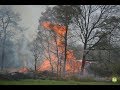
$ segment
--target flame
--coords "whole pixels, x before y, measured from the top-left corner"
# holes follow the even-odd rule
[[[46,29],[49,30],[53,30],[59,37],[57,39],[58,53],[64,52],[64,38],[63,38],[66,32],[66,27],[62,25],[56,24],[54,24],[48,21],[45,22],[44,21],[41,25]],[[66,61],[67,59],[66,63],[66,67],[65,68],[68,73],[75,72],[79,72],[80,71],[81,63],[80,61],[77,61],[74,55],[73,50],[67,50],[67,57]],[[44,60],[44,62],[38,67],[38,71],[51,70],[51,63],[52,63],[54,69],[56,69],[57,65],[57,56],[55,55],[51,55],[51,62],[50,64],[50,60],[48,59]]]
[[[24,67],[20,69],[17,71],[20,73],[26,73],[30,70],[28,68]]]
[[[61,26],[57,24],[58,25],[54,25],[53,29],[58,35],[63,36],[64,36],[64,35],[66,32],[66,27],[65,26]]]
[[[75,56],[74,55],[73,50],[69,50],[68,52],[67,50],[67,60],[76,60]]]
[[[50,61],[48,60],[44,60],[44,61],[40,67],[38,67],[37,71],[45,71],[49,69],[51,69]]]
[[[63,36],[64,36],[64,35],[66,31],[66,27],[65,26],[61,26],[58,24],[52,24],[51,22],[47,21],[45,22],[44,22],[41,24],[44,28],[48,30],[52,30],[58,34],[58,35]]]
[[[49,30],[52,29],[50,27],[51,23],[47,21],[48,22],[43,22],[42,25],[43,27]]]

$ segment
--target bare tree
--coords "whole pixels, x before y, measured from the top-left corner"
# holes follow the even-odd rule
[[[50,40],[51,39],[51,35],[53,35],[48,31],[43,28],[42,27],[41,25],[39,28],[38,37],[37,35],[38,41],[38,42],[40,45],[41,51],[42,49],[43,54],[39,54],[42,56],[40,57],[45,57],[42,59],[47,60],[45,59],[49,60],[51,68],[52,74],[54,72],[53,63],[52,57],[52,53],[54,53],[54,50],[51,50],[51,48],[53,45]],[[44,61],[43,60],[43,62],[44,62]]]
[[[34,69],[36,73],[37,71],[37,63],[38,63],[41,52],[41,50],[39,49],[41,49],[38,42],[37,38],[36,37],[34,41],[33,39],[31,50],[33,54],[34,58]]]
[[[6,36],[9,36],[9,33],[10,31],[15,29],[18,25],[18,21],[20,21],[20,18],[18,13],[14,13],[11,9],[11,8],[2,7],[0,10],[0,28],[2,31],[2,52],[1,50],[2,54],[1,56],[2,56],[1,60],[2,60],[1,70],[3,70],[4,66],[5,51],[5,48],[6,38],[9,38]]]
[[[102,27],[106,26],[105,19],[107,19],[112,16],[116,14],[118,10],[117,6],[115,5],[79,5],[79,8],[82,10],[77,12],[81,12],[81,14],[76,14],[73,21],[75,26],[73,30],[74,30],[74,34],[78,36],[79,37],[81,42],[83,43],[83,47],[84,49],[82,61],[81,72],[83,75],[84,68],[85,66],[86,56],[89,52],[92,49],[100,42],[102,38],[109,34],[110,34],[111,31],[115,29],[111,29],[110,32],[108,32],[104,29]],[[98,36],[101,34],[99,33],[105,33],[101,36]]]

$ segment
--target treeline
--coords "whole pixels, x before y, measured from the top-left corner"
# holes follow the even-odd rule
[[[20,14],[15,12],[15,10],[14,12],[11,6],[1,6],[0,9],[0,63],[1,71],[5,71],[7,69],[12,68],[16,68],[16,69],[20,67],[23,67],[24,65],[25,64],[23,62],[32,57],[27,57],[31,55],[29,55],[27,56],[28,53],[25,53],[28,51],[27,46],[28,41],[24,34],[24,31],[27,30],[25,27],[20,26],[19,22],[22,20]]]
[[[37,66],[37,64],[36,66],[38,60],[42,60],[41,61],[46,59],[50,61],[51,69],[52,72],[57,71],[58,75],[63,76],[63,78],[66,74],[66,71],[65,66],[66,68],[67,54],[68,49],[72,49],[74,54],[77,59],[82,59],[82,64],[80,70],[80,74],[84,74],[84,70],[86,67],[86,61],[90,61],[90,59],[92,63],[89,68],[88,68],[90,72],[96,75],[96,74],[102,76],[107,76],[107,74],[109,74],[108,76],[115,74],[119,75],[118,71],[119,71],[120,67],[119,66],[119,55],[120,55],[119,51],[120,47],[119,48],[120,42],[119,43],[120,37],[120,29],[119,27],[120,23],[120,19],[119,15],[120,11],[119,9],[119,5],[57,5],[53,7],[47,7],[46,11],[42,13],[42,15],[39,20],[38,34],[36,40],[35,38],[36,45],[34,45],[35,66],[35,71]],[[55,31],[50,28],[45,28],[42,24],[43,22],[47,22],[51,23],[51,27],[53,27],[53,25],[59,25],[60,27],[64,26],[65,28],[65,33],[62,37],[62,40],[64,48],[61,52],[60,50],[61,46],[57,45],[57,41],[60,37]],[[53,56],[57,62],[53,62]],[[42,52],[35,48],[39,47]],[[40,58],[37,57],[40,56]],[[54,65],[55,63],[56,67]],[[60,68],[60,69],[57,68],[61,67]]]

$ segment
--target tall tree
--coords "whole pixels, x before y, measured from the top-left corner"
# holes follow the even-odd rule
[[[5,49],[6,47],[5,46],[6,42],[6,38],[10,37],[9,36],[9,33],[10,31],[15,29],[18,25],[18,21],[20,21],[20,17],[18,13],[13,12],[11,8],[2,7],[0,10],[0,28],[2,31],[2,36],[3,34],[2,41],[2,55],[0,56],[2,56],[1,60],[2,60],[1,70],[3,70],[4,66],[5,53]]]
[[[56,54],[54,50],[55,46],[56,47],[53,43],[53,37],[54,33],[48,30],[46,30],[41,26],[39,26],[38,31],[37,40],[38,40],[37,44],[38,43],[40,47],[39,47],[42,51],[41,50],[42,54],[40,52],[41,57],[43,57],[42,60],[43,58],[43,62],[47,60],[48,62],[49,60],[50,65],[50,69],[52,73],[53,73],[53,72],[55,68],[53,67],[54,65],[53,59],[53,55]]]
[[[64,39],[64,51],[63,64],[64,64],[63,67],[63,75],[65,76],[66,71],[65,70],[66,65],[67,53],[67,43],[68,29],[68,25],[69,25],[73,15],[76,14],[74,12],[76,11],[74,10],[72,5],[58,5],[56,6],[51,9],[52,8],[47,8],[46,12],[42,13],[44,15],[40,18],[40,22],[43,21],[50,21],[51,23],[55,23],[61,25],[61,26],[65,26],[65,31],[62,31],[66,33],[61,37]]]
[[[86,57],[90,50],[93,49],[94,49],[95,46],[100,42],[102,38],[111,33],[109,31],[108,33],[105,29],[101,28],[107,25],[105,22],[105,19],[107,19],[116,14],[117,12],[118,14],[118,9],[116,5],[79,5],[79,7],[81,10],[81,14],[76,14],[73,20],[74,24],[75,25],[73,30],[74,34],[78,36],[80,38],[80,42],[82,42],[84,50],[83,54],[82,63],[81,70],[81,74],[83,74],[85,65]],[[99,35],[100,33],[105,33],[100,37]],[[110,29],[111,31],[115,29],[111,29]],[[80,11],[78,10],[77,10],[78,12]],[[115,28],[115,26],[113,27]]]
[[[56,21],[61,24],[65,26],[65,31],[66,29],[64,36],[63,35],[64,41],[64,59],[63,72],[63,76],[65,76],[66,70],[66,64],[67,56],[67,52],[68,48],[67,50],[68,35],[68,27],[71,22],[71,20],[76,11],[73,7],[75,6],[69,5],[57,5],[59,6],[55,6],[53,9],[53,13],[54,11],[53,15],[58,19]]]
[[[33,54],[34,58],[34,69],[36,73],[37,71],[37,65],[40,54],[40,49],[37,39],[37,37],[34,41],[33,39],[31,50]]]

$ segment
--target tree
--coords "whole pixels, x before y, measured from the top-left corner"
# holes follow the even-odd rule
[[[64,50],[64,56],[65,54],[64,60],[63,73],[64,77],[65,76],[66,70],[65,71],[66,66],[67,52],[67,42],[68,30],[68,26],[70,22],[71,18],[71,16],[73,13],[73,8],[72,10],[71,6],[64,6],[60,5],[62,6],[54,7],[55,11],[56,9],[57,15],[60,15],[60,16],[57,17],[62,20],[62,22],[65,26],[66,27],[66,31],[64,37],[64,47],[65,45]],[[62,15],[59,14],[64,14]],[[70,11],[70,9],[71,9],[71,10]]]
[[[25,68],[29,67],[27,66],[30,65],[31,62],[33,57],[32,58],[32,54],[29,49],[29,46],[28,46],[30,42],[29,41],[26,37],[25,34],[25,32],[27,29],[28,28],[20,27],[20,30],[16,32],[18,33],[14,34],[15,36],[11,39],[14,39],[13,44],[14,42],[15,46],[14,48],[16,49],[16,55],[15,55],[19,61],[16,62],[20,64],[18,65],[23,68],[24,67]]]
[[[51,67],[52,75],[54,71],[55,73],[57,70],[57,74],[62,72],[58,70],[59,54],[58,56],[59,52],[58,54],[57,40],[58,37],[57,36],[55,33],[55,32],[47,30],[45,30],[41,25],[39,28],[38,36],[37,37],[39,41],[39,43],[42,49],[43,49],[42,52],[45,53],[41,55],[44,57],[44,61],[49,60],[49,62]],[[57,60],[57,64],[56,62]]]
[[[41,21],[50,21],[52,23],[56,23],[57,25],[57,23],[62,26],[65,26],[65,31],[62,32],[65,32],[63,36],[62,37],[64,40],[64,53],[63,62],[64,60],[63,67],[63,76],[65,76],[66,70],[65,71],[66,66],[67,52],[67,48],[68,34],[68,26],[71,22],[71,20],[73,16],[75,13],[76,9],[72,8],[75,6],[73,5],[74,6],[70,5],[58,5],[54,7],[51,9],[49,8],[46,10],[47,11],[41,14],[45,15],[41,17]]]
[[[120,75],[119,70],[120,69],[119,64],[120,66],[119,61],[120,63],[119,57],[120,53],[118,52],[120,48],[116,47],[116,48],[111,45],[110,44],[111,48],[110,59],[109,56],[109,49],[105,50],[104,48],[104,50],[100,50],[96,51],[96,53],[95,54],[91,53],[90,56],[94,57],[92,58],[95,59],[94,63],[92,63],[89,67],[89,72],[91,72],[93,74],[100,76],[106,77],[107,76],[108,77],[116,75],[119,76]],[[108,46],[107,47],[108,49]]]
[[[1,68],[2,71],[4,67],[5,55],[5,50],[6,46],[5,48],[6,41],[6,38],[9,38],[10,32],[10,31],[15,29],[15,27],[16,29],[18,25],[18,21],[20,21],[20,17],[18,13],[13,12],[11,8],[2,7],[0,10],[0,28],[2,32],[2,56],[1,54],[2,59],[1,57],[2,62],[1,65],[2,63]]]
[[[36,73],[37,71],[37,65],[40,54],[39,46],[37,42],[38,42],[36,38],[34,41],[33,39],[31,50],[33,54],[34,58],[34,69]]]
[[[79,7],[81,10],[81,14],[76,14],[73,20],[74,24],[74,30],[73,28],[75,35],[77,35],[80,39],[80,40],[83,44],[84,51],[83,54],[82,63],[81,70],[81,74],[83,74],[84,69],[85,65],[86,57],[88,53],[89,53],[92,48],[93,50],[95,46],[98,45],[98,44],[101,40],[103,38],[107,35],[113,30],[111,28],[109,32],[108,32],[104,29],[101,27],[107,26],[105,22],[105,20],[116,14],[118,11],[118,9],[116,5],[79,5]],[[99,35],[100,33],[105,33],[100,37]],[[77,11],[79,11],[78,9]],[[115,29],[115,26],[114,27]]]
[[[94,59],[95,61],[96,59],[96,63],[90,65],[90,70],[94,73],[95,73],[100,76],[105,76],[120,75],[119,72],[120,67],[119,66],[120,59],[119,58],[120,53],[119,52],[119,46],[118,42],[119,44],[120,42],[115,39],[118,39],[119,41],[119,34],[120,36],[119,28],[120,30],[119,25],[120,23],[119,18],[120,17],[118,17],[112,16],[114,17],[110,17],[110,18],[105,20],[105,21],[107,25],[104,27],[103,27],[108,33],[110,30],[110,34],[107,35],[103,38],[101,40],[94,48],[96,49],[96,53],[95,51],[96,54],[90,53],[90,57],[91,55]],[[102,35],[103,34],[99,35],[102,36]],[[117,43],[114,42],[117,41]]]

